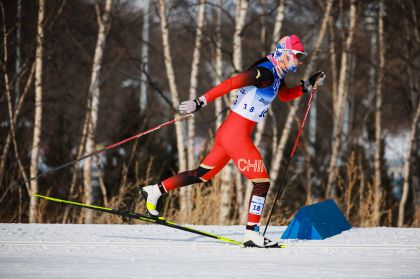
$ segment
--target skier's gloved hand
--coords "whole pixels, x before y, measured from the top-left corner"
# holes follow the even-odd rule
[[[325,73],[321,71],[317,71],[319,72],[314,73],[309,79],[305,81],[301,80],[302,85],[302,89],[303,93],[308,93],[312,91],[314,85],[318,78],[318,85],[322,85],[326,77]]]
[[[198,98],[193,100],[183,101],[179,106],[179,110],[180,114],[183,114],[194,113],[199,110],[203,107],[207,105],[207,102],[204,96],[202,96]]]

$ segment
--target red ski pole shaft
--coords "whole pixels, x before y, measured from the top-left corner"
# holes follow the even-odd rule
[[[308,104],[304,117],[302,121],[296,138],[294,144],[293,148],[290,155],[290,158],[293,158],[295,151],[299,142],[300,137],[306,120],[309,113],[310,108],[316,91],[317,89],[318,84],[316,83],[314,86],[308,102]]]
[[[193,116],[193,114],[185,114],[187,115],[180,116],[168,121],[148,130],[142,132],[131,137],[105,147],[101,149],[95,151],[89,154],[87,154],[79,158],[67,163],[52,169],[46,171],[19,183],[19,185],[21,185],[28,182],[39,178],[53,172],[74,164],[90,157],[94,156],[103,152],[114,148],[135,139],[140,138],[140,137],[155,131],[163,127],[174,123],[177,121],[185,119]]]
[[[270,222],[275,206],[280,195],[283,191],[286,175],[290,163],[293,157],[298,144],[306,120],[318,85],[318,79],[317,79],[311,93],[307,108],[304,117],[302,121],[292,149],[289,159],[288,159],[286,167],[283,173],[280,186],[276,194],[266,225],[263,234],[264,237]]]

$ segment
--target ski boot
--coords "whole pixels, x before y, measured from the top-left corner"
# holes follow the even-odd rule
[[[259,226],[257,225],[247,225],[247,226],[244,237],[244,247],[248,247],[267,248],[279,248],[279,244],[278,243],[267,238],[259,234]]]
[[[159,216],[159,212],[157,210],[157,206],[158,202],[163,195],[167,194],[164,188],[159,184],[154,184],[156,185],[151,185],[140,188],[139,194],[146,200],[146,206],[147,210],[151,215],[156,217]]]

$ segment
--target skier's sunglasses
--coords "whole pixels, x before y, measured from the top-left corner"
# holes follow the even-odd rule
[[[301,61],[305,58],[307,54],[306,52],[302,52],[297,50],[289,49],[281,49],[281,51],[289,51],[293,53],[299,61]]]

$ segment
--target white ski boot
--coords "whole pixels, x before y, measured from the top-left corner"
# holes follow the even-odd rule
[[[143,196],[143,197],[146,201],[146,207],[149,213],[154,216],[159,216],[159,212],[157,210],[157,204],[160,198],[163,194],[161,188],[158,184],[154,184],[156,185],[151,185],[140,188],[139,194]]]
[[[259,234],[259,226],[257,225],[253,225],[249,226],[248,224],[244,237],[244,246],[247,247],[269,248],[278,248],[279,244],[278,243],[267,238]]]

